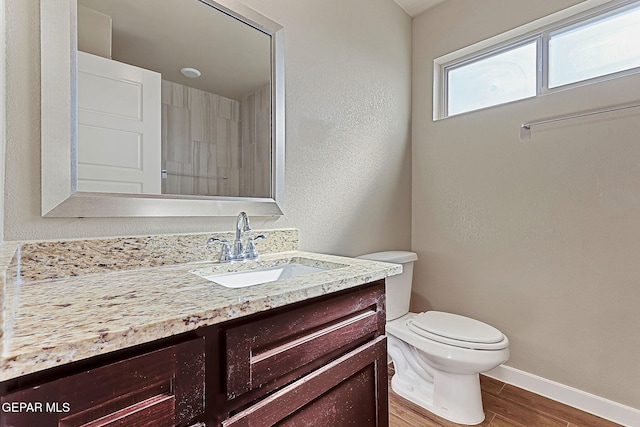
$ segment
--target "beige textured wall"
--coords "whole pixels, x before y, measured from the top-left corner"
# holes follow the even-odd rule
[[[103,57],[108,59],[112,59],[112,21],[111,17],[84,6],[79,5],[77,9],[78,35],[78,50]]]
[[[435,308],[471,316],[499,327],[510,339],[512,353],[507,365],[640,409],[640,393],[637,357],[640,352],[640,261],[640,143],[640,109],[535,127],[531,142],[519,142],[519,125],[527,121],[640,100],[640,74],[434,122],[432,118],[432,59],[574,4],[574,0],[535,2],[504,0],[465,1],[450,0],[413,20],[413,206],[412,245],[419,257],[415,270],[413,309]]]
[[[252,218],[254,228],[296,227],[301,230],[301,249],[350,255],[388,248],[409,248],[411,207],[410,108],[411,19],[391,0],[332,0],[322,1],[246,0],[243,2],[285,27],[287,140],[285,217],[275,219]],[[233,218],[201,218],[57,219],[40,217],[39,0],[7,0],[8,21],[7,74],[8,113],[6,166],[5,239],[30,239],[134,235],[232,229]]]
[[[5,61],[5,0],[0,0],[0,64],[2,64],[0,70],[0,243],[4,242],[4,197],[5,175],[5,167],[4,163],[5,155],[5,146],[6,124],[5,119],[6,115],[5,90],[5,69],[4,65]]]

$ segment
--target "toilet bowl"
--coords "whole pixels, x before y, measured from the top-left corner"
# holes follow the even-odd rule
[[[393,391],[416,404],[450,421],[461,424],[473,425],[481,423],[484,419],[479,380],[479,374],[495,368],[506,361],[509,356],[509,341],[498,329],[477,320],[455,314],[437,311],[429,311],[422,313],[409,313],[409,304],[412,278],[413,262],[417,260],[417,255],[411,252],[393,251],[363,255],[359,258],[385,262],[399,263],[403,265],[403,273],[386,279],[387,318],[386,329],[388,344],[388,353],[393,361],[395,370],[391,383]]]

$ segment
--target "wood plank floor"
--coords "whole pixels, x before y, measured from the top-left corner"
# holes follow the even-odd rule
[[[483,403],[485,412],[485,421],[478,426],[483,427],[612,427],[619,425],[541,396],[485,376],[481,375],[481,383]],[[390,427],[453,427],[458,425],[433,414],[394,393],[389,384],[390,409]],[[390,366],[389,380],[393,374],[393,368]]]

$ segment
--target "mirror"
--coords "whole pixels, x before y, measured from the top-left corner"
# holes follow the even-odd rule
[[[42,216],[75,217],[151,216],[232,216],[242,209],[251,215],[280,216],[284,187],[284,71],[282,27],[236,1],[182,0],[71,0],[68,8],[41,0],[42,95]],[[156,120],[148,134],[129,127],[134,118],[151,116]],[[201,76],[194,79],[179,73],[182,68],[197,68]],[[125,67],[122,75],[103,75],[112,65]],[[104,17],[110,22],[110,30],[99,30]],[[135,73],[152,75],[137,81],[131,77]],[[141,171],[148,172],[144,178],[130,177]],[[224,28],[224,36],[211,32]],[[112,125],[120,118],[124,125]]]

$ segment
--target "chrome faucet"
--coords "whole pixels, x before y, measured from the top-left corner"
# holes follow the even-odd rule
[[[236,260],[257,259],[259,255],[253,241],[260,239],[266,239],[266,236],[262,234],[254,237],[248,237],[246,246],[243,241],[243,235],[252,233],[248,215],[244,212],[240,212],[236,220],[235,240],[233,246],[233,251],[228,240],[213,237],[209,238],[207,243],[210,245],[219,242],[223,245],[219,257],[219,262],[228,262]]]
[[[244,234],[252,231],[249,220],[248,215],[244,212],[240,212],[237,217],[236,222],[236,232],[232,255],[237,259],[244,259],[245,257],[244,244],[242,240]]]

